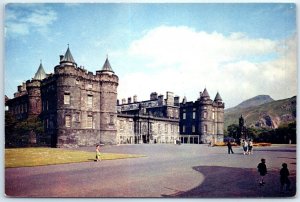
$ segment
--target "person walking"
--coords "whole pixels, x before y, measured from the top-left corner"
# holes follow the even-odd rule
[[[246,154],[248,154],[248,144],[246,140],[244,140],[242,142],[243,152],[244,156]]]
[[[100,152],[100,146],[98,145],[96,145],[96,161],[98,161],[96,162],[101,161]]]
[[[228,150],[228,154],[230,154],[230,151],[233,155],[234,153],[232,149],[232,146],[231,141],[228,141],[227,144]]]
[[[259,184],[262,186],[265,184],[264,179],[264,177],[267,173],[267,168],[265,163],[266,163],[265,159],[262,158],[261,160],[261,164],[260,162],[257,167],[258,169],[258,171],[260,175],[260,180]]]
[[[253,154],[253,143],[251,139],[250,138],[248,145],[248,154]]]
[[[290,185],[291,183],[288,177],[289,175],[289,171],[287,167],[287,165],[288,164],[284,163],[283,162],[282,167],[280,171],[280,184],[281,182],[280,192],[283,193],[283,189],[285,184],[286,186],[286,191],[289,191],[290,189]]]

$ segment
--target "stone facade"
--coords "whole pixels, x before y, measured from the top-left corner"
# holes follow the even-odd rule
[[[44,141],[53,147],[64,147],[91,146],[97,144],[116,144],[117,128],[116,130],[117,116],[116,110],[117,94],[118,78],[111,69],[108,59],[104,63],[102,70],[96,71],[96,75],[82,68],[77,66],[68,47],[66,54],[60,57],[59,65],[55,66],[54,73],[43,77],[40,71],[44,71],[41,66],[33,79],[26,82],[26,91],[21,86],[14,99],[10,99],[6,103],[9,107],[9,109],[16,116],[20,116],[20,106],[26,106],[26,113],[19,119],[28,117],[30,115],[40,116],[43,120],[45,132],[47,135]]]
[[[118,130],[118,143],[121,144],[128,143],[132,144],[143,143],[173,143],[177,140],[179,140],[179,104],[175,105],[174,100],[173,93],[167,91],[167,97],[164,101],[163,94],[157,97],[157,93],[151,93],[150,100],[139,102],[138,103],[136,99],[136,95],[133,103],[131,102],[131,98],[129,98],[127,103],[123,100],[122,104],[118,104],[118,122],[117,126]]]
[[[167,92],[165,100],[163,95],[159,95],[155,92],[151,93],[149,100],[137,102],[137,95],[122,100],[121,104],[117,98],[117,90],[119,79],[112,69],[107,58],[101,70],[95,73],[89,72],[82,67],[78,67],[68,47],[65,55],[60,56],[59,63],[54,69],[54,73],[46,75],[41,64],[33,79],[18,86],[18,90],[13,99],[6,99],[6,104],[9,108],[10,113],[20,120],[25,119],[30,116],[39,116],[43,121],[46,136],[41,137],[35,142],[54,147],[66,147],[93,146],[97,144],[128,144],[151,143],[174,143],[177,139],[189,143],[201,143],[223,141],[224,113],[224,104],[218,93],[214,101],[210,99],[206,89],[196,102],[187,102],[184,98],[181,104],[179,96],[174,96],[174,92]]]
[[[184,100],[180,105],[180,131],[183,142],[184,136],[192,135],[193,137],[200,136],[197,139],[198,143],[211,143],[222,142],[224,137],[224,108],[225,106],[218,92],[213,102],[211,99],[206,89],[204,89],[203,93],[201,92],[198,100],[194,102],[187,102]]]

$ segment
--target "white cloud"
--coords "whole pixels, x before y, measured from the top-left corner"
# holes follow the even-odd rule
[[[36,31],[43,34],[47,32],[48,26],[50,25],[57,20],[57,16],[56,12],[51,9],[44,6],[39,5],[37,6],[30,6],[24,5],[24,7],[21,6],[9,7],[6,10],[6,20],[5,24],[6,30],[6,34],[10,35],[11,34],[14,36],[23,35],[27,35]]]
[[[120,77],[119,95],[119,99],[136,94],[142,99],[148,99],[151,92],[156,91],[163,93],[168,90],[172,91],[182,97],[186,95],[189,100],[195,100],[199,95],[199,91],[202,91],[206,86],[213,100],[218,90],[223,99],[230,107],[237,104],[241,101],[260,94],[268,94],[277,99],[288,97],[296,94],[296,54],[295,37],[282,42],[268,39],[261,39],[249,38],[246,34],[240,33],[232,33],[229,37],[219,33],[208,33],[201,31],[197,31],[188,27],[175,27],[161,26],[146,32],[143,37],[132,42],[130,46],[123,55],[130,61],[139,61],[139,64],[130,64],[135,70],[140,68],[140,72],[128,72]]]

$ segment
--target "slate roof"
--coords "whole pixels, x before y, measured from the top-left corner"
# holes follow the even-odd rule
[[[214,100],[215,101],[222,101],[222,99],[218,91]]]
[[[34,79],[37,80],[42,80],[47,77],[47,76],[42,65],[42,63],[40,63],[40,65],[36,73],[35,74]]]
[[[207,90],[206,91],[206,87],[203,92],[201,97],[210,97]]]
[[[107,71],[114,72],[112,69],[112,68],[109,62],[108,57],[107,57],[104,64],[102,68],[102,71]]]
[[[62,60],[60,61],[63,62],[69,62],[76,63],[70,51],[69,46]]]

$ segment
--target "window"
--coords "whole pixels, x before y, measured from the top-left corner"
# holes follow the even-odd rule
[[[114,115],[110,115],[110,123],[108,124],[113,125],[114,125]]]
[[[171,132],[174,133],[174,125],[171,125]]]
[[[161,127],[159,123],[158,125],[158,132],[160,135],[161,131]]]
[[[184,134],[185,132],[185,126],[183,126],[182,131]]]
[[[178,118],[178,109],[175,109],[174,116],[176,118]]]
[[[87,98],[87,107],[92,108],[93,106],[93,95],[88,95]]]
[[[207,114],[206,110],[203,114],[203,118],[206,119],[207,118]]]
[[[204,125],[204,133],[207,133],[207,125]]]
[[[168,124],[165,124],[165,133],[168,133]]]
[[[80,122],[81,120],[80,113],[78,112],[77,111],[76,116],[75,118],[76,122]]]
[[[215,112],[212,112],[212,119],[215,119]]]
[[[193,124],[192,128],[192,132],[195,133],[195,126]]]
[[[196,117],[196,112],[193,112],[193,119],[197,118]]]
[[[27,112],[27,104],[24,104],[24,111]]]
[[[186,113],[183,113],[183,118],[185,121],[186,117]]]
[[[86,127],[89,128],[93,128],[93,116],[89,115],[87,117],[87,123]]]
[[[133,124],[134,124],[130,119],[129,124],[129,129],[132,130],[133,130]]]
[[[124,121],[122,119],[120,122],[120,130],[122,131],[124,128]]]
[[[72,116],[68,115],[66,116],[65,117],[65,126],[67,127],[71,127],[71,117]],[[47,126],[48,124],[48,118],[47,120]]]
[[[65,93],[64,96],[64,104],[70,104],[70,93]]]

